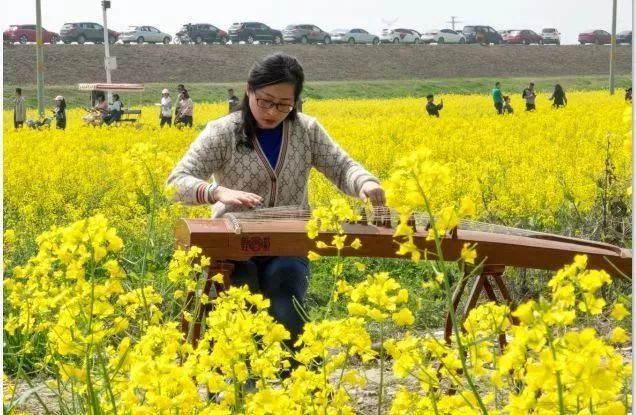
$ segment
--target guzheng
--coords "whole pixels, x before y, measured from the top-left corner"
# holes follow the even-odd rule
[[[483,267],[474,284],[469,297],[464,306],[463,317],[474,307],[483,290],[490,300],[511,302],[502,277],[505,267],[515,267],[555,271],[572,262],[576,255],[585,254],[588,258],[588,269],[603,269],[613,276],[631,280],[631,250],[605,243],[473,221],[462,220],[456,228],[443,237],[441,245],[444,260],[453,261],[459,259],[465,243],[476,245],[477,256],[475,263],[483,263]],[[316,241],[331,242],[333,234],[320,233],[317,240],[310,240],[307,235],[306,225],[310,212],[286,207],[254,210],[227,214],[218,219],[181,219],[177,224],[175,233],[178,246],[184,249],[196,246],[202,249],[202,254],[214,261],[209,274],[222,273],[228,286],[233,266],[225,261],[249,259],[254,256],[305,256],[311,249],[324,256],[337,255],[336,249],[316,249]],[[395,212],[382,207],[362,215],[362,220],[357,223],[343,223],[348,243],[359,237],[362,244],[361,249],[345,248],[339,253],[343,256],[396,258],[406,258],[397,255],[398,245],[393,236],[399,217]],[[421,249],[429,253],[428,259],[437,259],[435,242],[427,239],[432,218],[424,214],[414,214],[409,221],[414,228],[414,243]],[[453,302],[456,310],[459,305],[461,296],[467,283],[465,278],[455,292]],[[214,296],[222,287],[208,281],[203,291]],[[201,321],[207,311],[203,311],[195,323],[194,342],[199,335]],[[446,338],[450,337],[452,327],[448,315],[446,321]],[[496,297],[495,288],[499,290],[501,300]],[[184,323],[184,332],[189,326]]]
[[[557,270],[572,262],[576,254],[588,255],[588,268],[603,269],[615,277],[618,270],[631,277],[631,250],[605,243],[466,220],[462,220],[457,228],[443,239],[441,245],[445,260],[457,260],[465,243],[476,244],[477,262],[507,266],[548,270]],[[217,219],[181,219],[176,228],[177,245],[184,248],[199,246],[204,254],[214,260],[244,260],[254,256],[305,256],[310,249],[316,251],[315,242],[307,237],[306,224],[310,214],[305,211],[284,210],[275,208],[226,215]],[[344,223],[345,234],[350,235],[349,242],[358,237],[362,243],[361,249],[345,248],[340,254],[344,256],[396,258],[397,244],[394,240],[392,227],[397,223],[397,214],[390,210],[385,217],[378,215],[361,223]],[[436,253],[434,241],[427,241],[430,219],[427,215],[415,214],[412,221],[415,227],[414,242],[419,248],[432,254]],[[331,242],[331,234],[322,234],[316,239]],[[336,250],[317,250],[322,255],[336,255]],[[381,227],[368,222],[382,223]]]

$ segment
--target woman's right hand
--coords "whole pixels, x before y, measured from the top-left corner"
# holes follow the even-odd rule
[[[213,195],[214,200],[221,202],[228,205],[242,206],[252,208],[259,206],[263,203],[263,198],[256,194],[227,188],[219,186],[214,190]]]

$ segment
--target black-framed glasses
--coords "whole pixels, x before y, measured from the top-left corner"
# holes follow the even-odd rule
[[[265,109],[270,109],[276,107],[277,111],[284,113],[290,113],[294,109],[294,105],[280,103],[276,103],[272,101],[257,97],[256,96],[256,101],[258,106]]]

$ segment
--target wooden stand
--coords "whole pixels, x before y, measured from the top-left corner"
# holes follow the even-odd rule
[[[506,304],[513,308],[510,296],[503,280],[504,265],[487,264],[483,266],[481,273],[477,277],[474,282],[468,298],[464,306],[459,323],[463,331],[463,324],[471,310],[476,307],[478,301],[482,291],[485,291],[488,300],[493,301],[499,304]],[[457,287],[453,295],[453,309],[457,317],[460,317],[457,311],[462,296],[469,279],[464,278],[462,282]],[[447,312],[445,324],[444,336],[447,343],[450,344],[453,331],[453,324],[450,312]],[[507,342],[504,334],[500,334],[499,339],[499,344],[502,351],[508,343]],[[494,285],[496,285],[502,298],[498,298],[494,289]]]
[[[189,311],[193,314],[193,323],[187,322],[183,316],[180,325],[186,339],[190,336],[190,343],[196,348],[202,332],[202,326],[208,314],[213,308],[212,300],[218,297],[219,293],[224,291],[225,287],[229,287],[230,283],[230,277],[234,270],[234,264],[230,262],[220,261],[215,261],[210,266],[205,268],[203,275],[205,279],[202,291],[197,293],[189,292],[187,296],[184,310]],[[206,294],[211,301],[205,304],[199,304],[198,311],[194,309],[196,306],[196,299],[200,298],[201,294]],[[220,273],[223,275],[223,285],[212,281],[212,277]]]

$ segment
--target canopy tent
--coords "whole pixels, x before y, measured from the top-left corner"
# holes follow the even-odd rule
[[[124,83],[80,83],[77,88],[81,91],[85,91],[90,92],[90,99],[88,108],[89,112],[95,106],[97,97],[100,96],[104,99],[106,99],[104,92],[108,94],[107,103],[111,98],[111,94],[114,92],[122,93],[123,92],[132,92],[137,93],[138,99],[137,105],[141,105],[141,94],[144,90],[144,84]],[[133,109],[125,103],[121,113],[122,117],[117,122],[129,121],[134,122],[140,119],[141,113],[141,109]],[[93,121],[97,119],[101,121],[101,116],[96,117],[92,114],[84,118],[87,123],[93,123]]]
[[[144,84],[120,83],[78,83],[78,89],[82,91],[95,91],[118,92],[130,91],[135,92],[140,92],[144,91]]]

